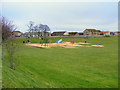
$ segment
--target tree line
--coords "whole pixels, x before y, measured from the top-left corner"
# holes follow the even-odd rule
[[[38,37],[43,37],[44,35],[44,37],[48,34],[46,33],[50,31],[50,29],[48,25],[38,24],[36,24],[32,21],[31,20],[27,26],[29,28],[28,31],[28,33],[29,31],[31,38],[33,34],[36,33],[37,33]]]

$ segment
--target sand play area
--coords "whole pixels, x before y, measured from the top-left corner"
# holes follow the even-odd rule
[[[102,45],[97,45],[99,44],[95,45],[90,45],[90,43],[79,42],[77,43],[65,42],[61,42],[63,43],[50,43],[44,44],[46,43],[41,44],[37,43],[38,44],[27,44],[25,45],[33,47],[46,48],[56,47],[67,48],[72,48],[85,47],[105,47]]]

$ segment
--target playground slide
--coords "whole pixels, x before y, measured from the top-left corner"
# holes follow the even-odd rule
[[[61,39],[57,41],[56,42],[56,43],[60,43],[64,40]]]

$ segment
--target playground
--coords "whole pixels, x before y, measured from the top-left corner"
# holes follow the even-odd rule
[[[82,42],[77,42],[77,43],[73,41],[69,42],[63,42],[63,39],[59,39],[61,40],[56,41],[56,43],[46,43],[38,44],[40,43],[34,44],[30,44],[30,43],[25,45],[35,47],[44,48],[48,48],[55,47],[68,48],[72,48],[85,47],[105,47],[102,45],[97,44],[95,45],[91,45],[90,43]]]

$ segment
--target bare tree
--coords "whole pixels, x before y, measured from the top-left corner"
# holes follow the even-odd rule
[[[44,36],[46,36],[48,31],[50,31],[50,27],[49,29],[48,25],[44,25],[43,28],[44,26],[43,30],[44,32]]]
[[[40,32],[39,27],[40,26],[36,25],[34,27],[34,33],[37,34],[38,37],[40,37]]]
[[[32,36],[34,32],[34,22],[33,21],[29,21],[29,24],[27,25],[29,29],[28,28],[28,32],[30,33],[30,36]]]
[[[9,38],[12,34],[11,32],[16,30],[15,24],[14,26],[12,21],[8,21],[5,17],[2,17],[2,38],[3,42]]]
[[[39,27],[41,32],[41,36],[43,39],[44,44],[45,43],[45,47],[47,44],[46,43],[48,43],[48,39],[47,35],[50,30],[51,29],[47,26],[49,25],[44,25],[40,24],[39,26],[41,27]]]
[[[2,30],[2,56],[3,58],[1,59],[4,59],[4,48],[6,45],[6,49],[9,57],[10,64],[10,68],[13,69],[15,69],[14,56],[17,45],[15,42],[15,37],[14,39],[13,31],[17,30],[16,29],[15,25],[13,24],[14,23],[8,20],[4,17],[1,18]]]
[[[50,31],[50,27],[49,29],[48,25],[39,24],[39,31],[41,32],[41,36],[46,36],[47,32],[49,32]]]
[[[36,35],[40,38],[41,37],[44,43],[47,43],[48,39],[47,37],[48,35],[47,34],[49,33],[50,29],[48,26],[49,25],[37,24],[35,26],[35,23],[31,21],[30,20],[29,25],[27,25],[29,29],[30,35],[33,34],[31,35],[38,34]]]

